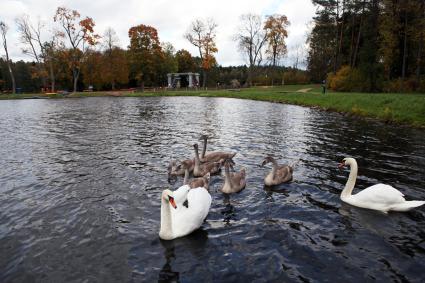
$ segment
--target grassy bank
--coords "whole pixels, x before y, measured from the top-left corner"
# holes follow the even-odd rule
[[[243,89],[239,91],[225,90],[191,91],[185,91],[135,92],[137,93],[125,92],[120,93],[114,92],[95,92],[91,93],[87,92],[69,95],[68,97],[109,96],[147,97],[154,96],[192,96],[223,97],[247,99],[285,103],[317,107],[327,110],[349,113],[360,116],[364,116],[376,118],[385,121],[407,124],[414,126],[425,127],[425,94],[359,93],[346,93],[328,92],[325,94],[321,94],[320,85],[303,85],[301,86],[290,86],[270,88],[260,88]],[[0,97],[9,99],[27,97],[31,97],[34,95],[26,95],[4,96]],[[52,98],[61,97],[57,95],[46,96]]]

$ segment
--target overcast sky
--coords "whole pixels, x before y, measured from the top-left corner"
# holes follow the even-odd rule
[[[23,14],[29,14],[33,23],[39,18],[46,23],[49,29],[54,29],[53,16],[57,6],[64,6],[79,11],[83,17],[88,16],[93,18],[96,24],[95,30],[98,34],[102,35],[107,27],[111,27],[117,32],[121,45],[124,49],[129,43],[127,32],[130,27],[140,24],[151,25],[159,31],[160,42],[171,42],[176,50],[183,49],[190,51],[192,55],[197,56],[197,51],[183,36],[192,21],[197,18],[205,18],[210,17],[214,19],[218,25],[217,36],[217,42],[218,52],[216,56],[218,63],[224,66],[245,64],[245,60],[238,52],[237,45],[233,38],[239,23],[239,15],[247,13],[255,13],[263,16],[277,13],[286,15],[291,23],[287,40],[289,53],[283,64],[290,64],[295,54],[296,47],[304,44],[315,9],[310,0],[218,0],[212,1],[196,0],[102,0],[98,1],[94,0],[0,0],[0,21],[4,21],[9,25],[8,42],[10,57],[14,60],[30,60],[27,56],[22,54],[18,34],[16,30],[15,18]],[[4,56],[4,50],[0,50],[0,55]]]

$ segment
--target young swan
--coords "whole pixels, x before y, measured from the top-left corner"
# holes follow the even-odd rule
[[[170,240],[190,234],[201,226],[209,211],[211,204],[211,195],[203,188],[197,188],[191,189],[187,184],[174,191],[164,190],[161,195],[161,224],[160,226],[159,237],[164,240]],[[187,201],[187,205],[183,204]]]
[[[291,166],[287,165],[278,165],[278,164],[274,158],[270,156],[267,156],[263,161],[261,166],[267,165],[266,164],[271,162],[273,165],[271,172],[265,177],[264,182],[266,186],[271,186],[278,185],[282,183],[288,182],[292,180],[293,169]]]
[[[218,173],[219,172],[221,167],[224,160],[219,161],[221,162],[217,162],[201,163],[199,156],[198,149],[198,145],[194,143],[195,158],[195,162],[194,166],[193,175],[196,177],[201,177],[207,174],[207,173],[214,174]]]
[[[221,160],[231,159],[237,154],[235,153],[227,152],[223,152],[217,151],[206,154],[207,142],[208,136],[204,135],[200,136],[200,140],[203,140],[203,149],[200,158],[202,162],[218,162]]]
[[[185,185],[189,185],[189,187],[193,189],[194,188],[202,187],[209,191],[210,173],[208,173],[202,177],[194,178],[190,180],[189,179],[189,171],[186,167],[185,169],[185,174],[183,184]]]
[[[344,189],[340,196],[341,200],[354,206],[381,211],[385,213],[389,211],[407,211],[411,209],[425,204],[425,201],[406,201],[403,194],[399,191],[391,186],[382,184],[377,184],[367,188],[353,195],[351,194],[354,188],[357,175],[358,168],[356,160],[353,158],[344,158],[342,162],[338,166],[340,169],[346,166],[350,166],[350,174]]]
[[[246,184],[246,173],[244,168],[242,168],[240,172],[236,173],[231,173],[229,168],[232,167],[232,163],[229,159],[224,162],[225,170],[225,181],[220,191],[227,194],[235,193],[239,192],[245,188]]]
[[[178,165],[176,160],[174,160],[170,161],[170,163],[168,167],[168,179],[170,179],[173,177],[179,176],[183,176],[185,172],[185,168],[188,168],[190,173],[191,171],[192,173],[194,166],[194,159],[187,159],[181,161]],[[183,167],[184,165],[184,169]]]

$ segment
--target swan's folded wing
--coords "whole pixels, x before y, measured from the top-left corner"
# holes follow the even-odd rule
[[[203,159],[201,160],[204,162],[217,162],[221,160],[222,159],[232,159],[236,154],[237,153],[223,152],[215,151],[217,152],[211,152],[205,155]]]
[[[211,196],[205,188],[197,188],[191,189],[187,195],[188,207],[182,205],[175,210],[172,210],[172,218],[173,232],[177,237],[189,234],[201,226],[209,211],[211,204]]]
[[[405,200],[402,193],[396,189],[391,186],[382,184],[376,184],[361,191],[355,195],[356,200],[362,202],[373,203],[390,204],[404,202]]]
[[[202,187],[197,187],[199,188],[192,189],[190,190],[187,199],[188,197],[189,207],[193,210],[191,210],[194,214],[199,215],[201,215],[202,221],[204,220],[208,213],[211,205],[212,200],[211,196],[207,190],[206,189]]]
[[[243,174],[240,172],[236,173],[233,173],[233,176],[232,174],[231,179],[232,183],[238,187],[239,187],[243,186],[245,182],[244,181],[244,174]]]
[[[282,182],[288,181],[293,178],[292,177],[292,176],[290,167],[286,165],[282,165],[284,166],[279,166],[278,170],[276,172],[275,179],[277,180],[284,181]]]
[[[175,201],[177,205],[177,207],[181,206],[187,199],[187,196],[190,189],[190,186],[188,185],[183,185],[173,192],[173,196]]]

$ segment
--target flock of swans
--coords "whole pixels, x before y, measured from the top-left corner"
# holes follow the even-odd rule
[[[169,180],[174,177],[184,176],[183,186],[174,191],[167,189],[161,193],[161,220],[159,237],[164,240],[170,240],[187,235],[200,227],[208,214],[212,200],[209,190],[210,175],[219,173],[224,165],[224,182],[220,190],[224,194],[238,193],[246,187],[246,172],[244,168],[237,172],[231,172],[230,168],[234,171],[234,164],[233,157],[237,154],[219,151],[206,153],[207,143],[207,136],[202,135],[203,145],[203,150],[200,157],[197,144],[193,145],[195,154],[194,158],[180,161],[172,161],[168,168],[168,176]],[[425,201],[406,201],[403,194],[392,186],[381,184],[376,184],[361,191],[356,194],[352,194],[356,182],[358,167],[355,158],[345,158],[338,166],[339,168],[350,167],[350,172],[348,180],[340,196],[341,200],[353,206],[380,211],[386,213],[390,211],[406,211],[425,204]],[[272,162],[272,171],[264,177],[265,186],[275,186],[292,180],[293,166],[287,165],[279,165],[273,157],[268,156],[262,161],[262,166]],[[190,179],[190,172],[194,178]]]

